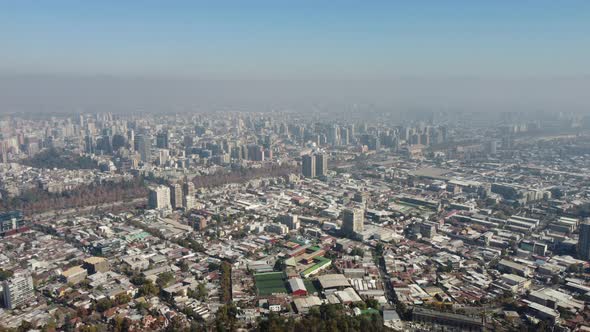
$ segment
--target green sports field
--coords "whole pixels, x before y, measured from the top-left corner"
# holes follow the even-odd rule
[[[263,296],[270,295],[274,293],[288,293],[287,289],[286,284],[285,276],[283,272],[270,272],[266,273],[260,273],[254,275],[256,287],[258,291],[258,294]]]

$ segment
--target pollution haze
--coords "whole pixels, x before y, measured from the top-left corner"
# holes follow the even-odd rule
[[[462,111],[479,112],[502,111],[585,112],[590,109],[589,100],[584,97],[590,84],[590,79],[586,77],[572,78],[550,78],[496,79],[474,78],[406,78],[366,81],[346,80],[200,80],[169,78],[143,78],[100,76],[61,76],[14,75],[0,77],[0,105],[4,113],[25,112],[103,111],[124,112],[141,111],[158,112],[255,111],[285,110],[346,112],[361,109],[395,112],[403,112],[413,109],[440,111]]]
[[[301,1],[286,3],[256,0],[245,4],[226,1],[212,2],[174,1],[170,3],[101,1],[92,3],[60,0],[49,3],[17,2],[4,4],[0,14],[0,112],[129,111],[141,110],[160,112],[231,110],[265,111],[278,109],[317,110],[351,110],[357,104],[393,112],[417,108],[430,110],[588,112],[590,101],[586,96],[590,83],[590,3],[586,1],[502,1],[486,2],[460,1],[411,3],[402,1],[334,2]]]

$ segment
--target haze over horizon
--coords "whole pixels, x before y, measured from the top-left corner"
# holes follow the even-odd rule
[[[590,84],[590,3],[583,1],[554,2],[546,1],[498,1],[489,3],[462,1],[419,3],[376,0],[369,6],[353,2],[313,2],[279,3],[275,1],[253,1],[245,5],[227,1],[211,3],[179,1],[164,4],[153,1],[123,3],[111,1],[88,3],[61,1],[46,3],[21,1],[3,5],[0,15],[0,112],[83,110],[121,110],[146,109],[168,111],[194,109],[258,109],[332,107],[354,104],[369,104],[398,111],[416,107],[437,110],[455,109],[481,111],[559,111],[588,112],[590,105],[586,93]]]

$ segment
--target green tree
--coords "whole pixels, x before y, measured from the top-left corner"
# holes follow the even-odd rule
[[[17,329],[18,332],[25,332],[33,329],[33,326],[31,322],[24,320],[22,320],[22,321],[18,328]]]
[[[132,299],[131,296],[126,293],[122,293],[122,294],[117,295],[115,300],[116,304],[120,305],[129,303]]]
[[[185,261],[180,261],[178,265],[182,272],[188,272],[189,270],[189,266],[187,262]]]
[[[384,251],[384,247],[382,243],[380,241],[375,247],[375,255],[379,257],[383,255]]]
[[[142,296],[153,296],[158,295],[160,290],[159,289],[152,281],[148,279],[144,283],[140,288],[138,293]]]
[[[163,272],[165,273],[161,273],[157,278],[156,283],[160,288],[164,288],[168,286],[173,280],[174,282],[174,274],[171,272]]]
[[[350,255],[355,256],[364,256],[364,250],[358,247],[356,247],[351,250]]]
[[[208,295],[208,291],[206,287],[205,283],[199,283],[197,290],[197,296],[199,300],[203,301],[207,299]]]
[[[103,312],[113,307],[114,303],[108,298],[105,297],[97,301],[97,302],[95,307],[98,312]]]
[[[0,269],[0,281],[3,281],[8,279],[12,277],[13,276],[13,272],[11,271]]]
[[[283,271],[285,267],[285,263],[283,259],[279,259],[275,262],[274,269],[276,271]]]

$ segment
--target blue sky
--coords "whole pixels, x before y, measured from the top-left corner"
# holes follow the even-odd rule
[[[590,75],[590,1],[520,1],[514,0],[476,1],[285,1],[107,1],[33,1],[15,0],[0,2],[0,73],[32,74],[143,76],[164,76],[206,79],[337,79],[364,80],[406,77],[561,77]]]

